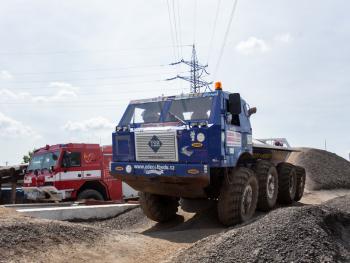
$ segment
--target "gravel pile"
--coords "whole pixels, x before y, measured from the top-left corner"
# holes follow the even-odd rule
[[[103,228],[106,228],[118,230],[127,230],[136,231],[140,228],[144,228],[145,225],[154,224],[154,223],[145,216],[140,207],[128,211],[116,217],[102,220],[99,220],[83,222],[85,224],[91,225]]]
[[[292,153],[288,160],[290,163],[304,167],[306,170],[307,175],[306,182],[306,188],[309,190],[332,189],[341,188],[350,188],[350,162],[343,158],[333,153],[328,152],[323,150],[308,148],[299,148],[300,152],[296,152]]]
[[[35,253],[48,251],[50,247],[58,246],[62,244],[87,243],[93,243],[98,238],[107,233],[103,230],[90,226],[57,221],[38,219],[22,216],[9,212],[8,214],[3,208],[0,212],[0,262],[8,262]]]
[[[345,195],[347,196],[338,197],[330,200],[322,204],[328,207],[330,207],[338,209],[346,213],[350,213],[350,197],[349,195]]]
[[[350,195],[342,199],[331,202],[326,205],[315,206],[293,207],[278,209],[268,214],[263,218],[251,224],[235,228],[219,234],[210,236],[197,242],[188,249],[180,251],[170,262],[196,262],[200,263],[211,262],[350,262],[350,214],[348,209],[343,205],[344,201],[350,203]]]

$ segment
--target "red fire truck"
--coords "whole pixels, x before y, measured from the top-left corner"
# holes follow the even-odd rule
[[[97,144],[86,144],[70,143],[66,144],[48,145],[35,151],[27,168],[24,178],[23,190],[27,199],[47,201],[77,200],[84,199],[107,200],[116,200],[120,201],[131,198],[137,197],[137,192],[125,183],[112,177],[109,172],[109,166],[112,156],[112,146],[101,146]]]

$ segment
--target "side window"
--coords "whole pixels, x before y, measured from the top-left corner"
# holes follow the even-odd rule
[[[81,165],[81,153],[79,152],[65,152],[62,162],[62,166],[67,168],[70,167],[80,167]]]
[[[238,116],[238,114],[234,114],[233,116],[232,114],[232,119],[230,124],[232,125],[239,126],[240,126],[239,114]],[[230,101],[226,100],[226,108],[228,112],[229,106],[229,102]]]
[[[79,152],[72,152],[70,155],[70,166],[73,167],[77,167],[81,166],[81,153]]]

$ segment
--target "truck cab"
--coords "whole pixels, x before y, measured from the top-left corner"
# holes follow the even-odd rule
[[[26,170],[23,189],[27,198],[32,200],[49,201],[75,200],[80,199],[111,200],[123,200],[122,182],[112,177],[109,172],[109,163],[112,157],[112,151],[111,146],[103,146],[101,147],[97,144],[89,144],[69,143],[67,144],[48,145],[35,151]],[[132,192],[136,197],[136,192]]]
[[[124,180],[137,190],[145,190],[158,194],[164,194],[191,198],[204,197],[208,195],[207,189],[213,179],[211,175],[213,168],[234,167],[243,154],[252,154],[252,131],[249,118],[249,107],[238,93],[231,94],[218,90],[213,92],[199,93],[142,100],[131,101],[113,135],[113,161],[111,165],[111,174]]]
[[[256,208],[266,211],[273,208],[278,198],[281,203],[290,203],[300,197],[300,193],[296,195],[297,183],[303,187],[300,178],[305,178],[305,170],[284,162],[283,156],[291,150],[263,145],[256,148],[260,154],[255,158],[250,117],[257,109],[251,108],[241,97],[239,93],[231,93],[223,91],[220,83],[216,83],[215,91],[200,93],[183,94],[176,96],[165,96],[149,99],[131,101],[125,111],[112,137],[113,158],[110,167],[111,174],[116,178],[121,179],[140,192],[140,204],[145,214],[155,221],[166,222],[175,216],[180,202],[183,209],[190,200],[209,200],[217,202],[219,220],[227,226],[246,221],[252,217]],[[260,156],[280,156],[280,158],[273,160],[269,157],[266,160]],[[278,154],[261,154],[276,152]]]

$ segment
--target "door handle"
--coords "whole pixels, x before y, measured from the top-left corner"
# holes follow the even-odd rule
[[[81,174],[78,174],[78,177],[81,177]]]

